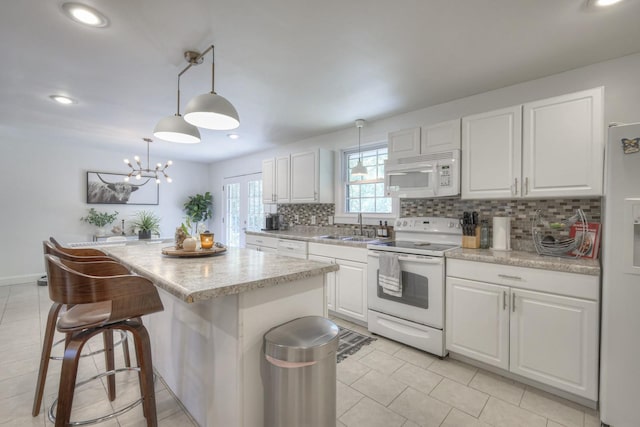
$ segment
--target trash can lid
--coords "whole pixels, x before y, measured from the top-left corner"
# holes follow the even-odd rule
[[[265,345],[265,354],[279,360],[294,362],[310,362],[322,359],[337,350],[338,345],[339,327],[330,320],[320,316],[309,316],[292,320],[276,327],[267,332],[264,337]]]

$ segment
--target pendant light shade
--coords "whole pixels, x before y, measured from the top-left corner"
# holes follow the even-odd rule
[[[184,118],[186,122],[198,127],[216,130],[229,130],[236,129],[240,124],[238,114],[234,106],[225,98],[213,92],[199,95],[192,99],[186,106]]]
[[[182,116],[178,114],[174,115],[168,116],[159,121],[154,130],[154,136],[160,139],[173,142],[182,143],[199,143],[201,139],[199,130],[194,126],[186,122]]]
[[[361,129],[364,125],[364,119],[359,119],[355,122],[358,129],[358,147],[359,159],[355,167],[351,168],[351,174],[354,176],[367,176],[368,172],[367,167],[364,166],[362,162],[362,154],[360,148],[361,133]]]

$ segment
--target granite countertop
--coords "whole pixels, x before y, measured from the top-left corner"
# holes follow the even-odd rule
[[[565,258],[540,255],[534,252],[516,251],[501,251],[489,249],[475,249],[459,248],[446,253],[446,257],[450,259],[457,259],[507,265],[573,273],[598,276],[600,275],[600,264],[598,260],[587,259],[583,258]]]
[[[252,235],[270,237],[310,242],[324,244],[328,244],[361,248],[366,248],[367,244],[372,243],[392,240],[390,239],[381,239],[373,238],[369,241],[354,241],[334,239],[326,239],[320,238],[320,236],[333,235],[342,235],[347,236],[346,231],[340,233],[334,229],[327,230],[316,227],[309,227],[304,229],[277,230],[263,231],[257,231],[245,230],[246,235]]]
[[[162,247],[158,245],[133,245],[129,246],[107,247],[100,248],[136,273],[148,278],[158,286],[180,299],[189,303],[234,294],[323,274],[338,270],[337,265],[299,259],[245,249],[229,248],[221,255],[204,257],[184,258],[164,256],[161,252]]]

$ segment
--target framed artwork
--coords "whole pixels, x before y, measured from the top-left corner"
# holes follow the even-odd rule
[[[118,204],[141,205],[159,205],[159,187],[154,178],[143,177],[139,180],[133,178],[128,182],[123,181],[127,174],[103,172],[87,171],[87,198],[86,200],[88,204]]]

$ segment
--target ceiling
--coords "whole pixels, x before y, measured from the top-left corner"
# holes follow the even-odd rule
[[[640,51],[640,0],[627,0],[608,9],[595,10],[586,6],[586,0],[335,0],[309,2],[296,0],[78,0],[99,10],[111,20],[107,28],[90,28],[73,22],[61,13],[62,0],[22,0],[0,2],[0,52],[3,64],[0,73],[0,138],[24,138],[41,142],[111,147],[142,154],[144,148],[141,138],[151,136],[158,119],[175,113],[177,75],[186,65],[182,52],[215,45],[216,92],[232,102],[240,114],[239,140],[229,140],[225,131],[202,131],[202,144],[188,145],[155,141],[151,156],[209,162],[225,159],[353,126],[356,118],[375,120],[595,63]],[[182,109],[193,96],[210,91],[210,54],[205,64],[191,69],[181,79]],[[47,98],[53,94],[65,94],[78,100],[77,105],[61,106]]]

